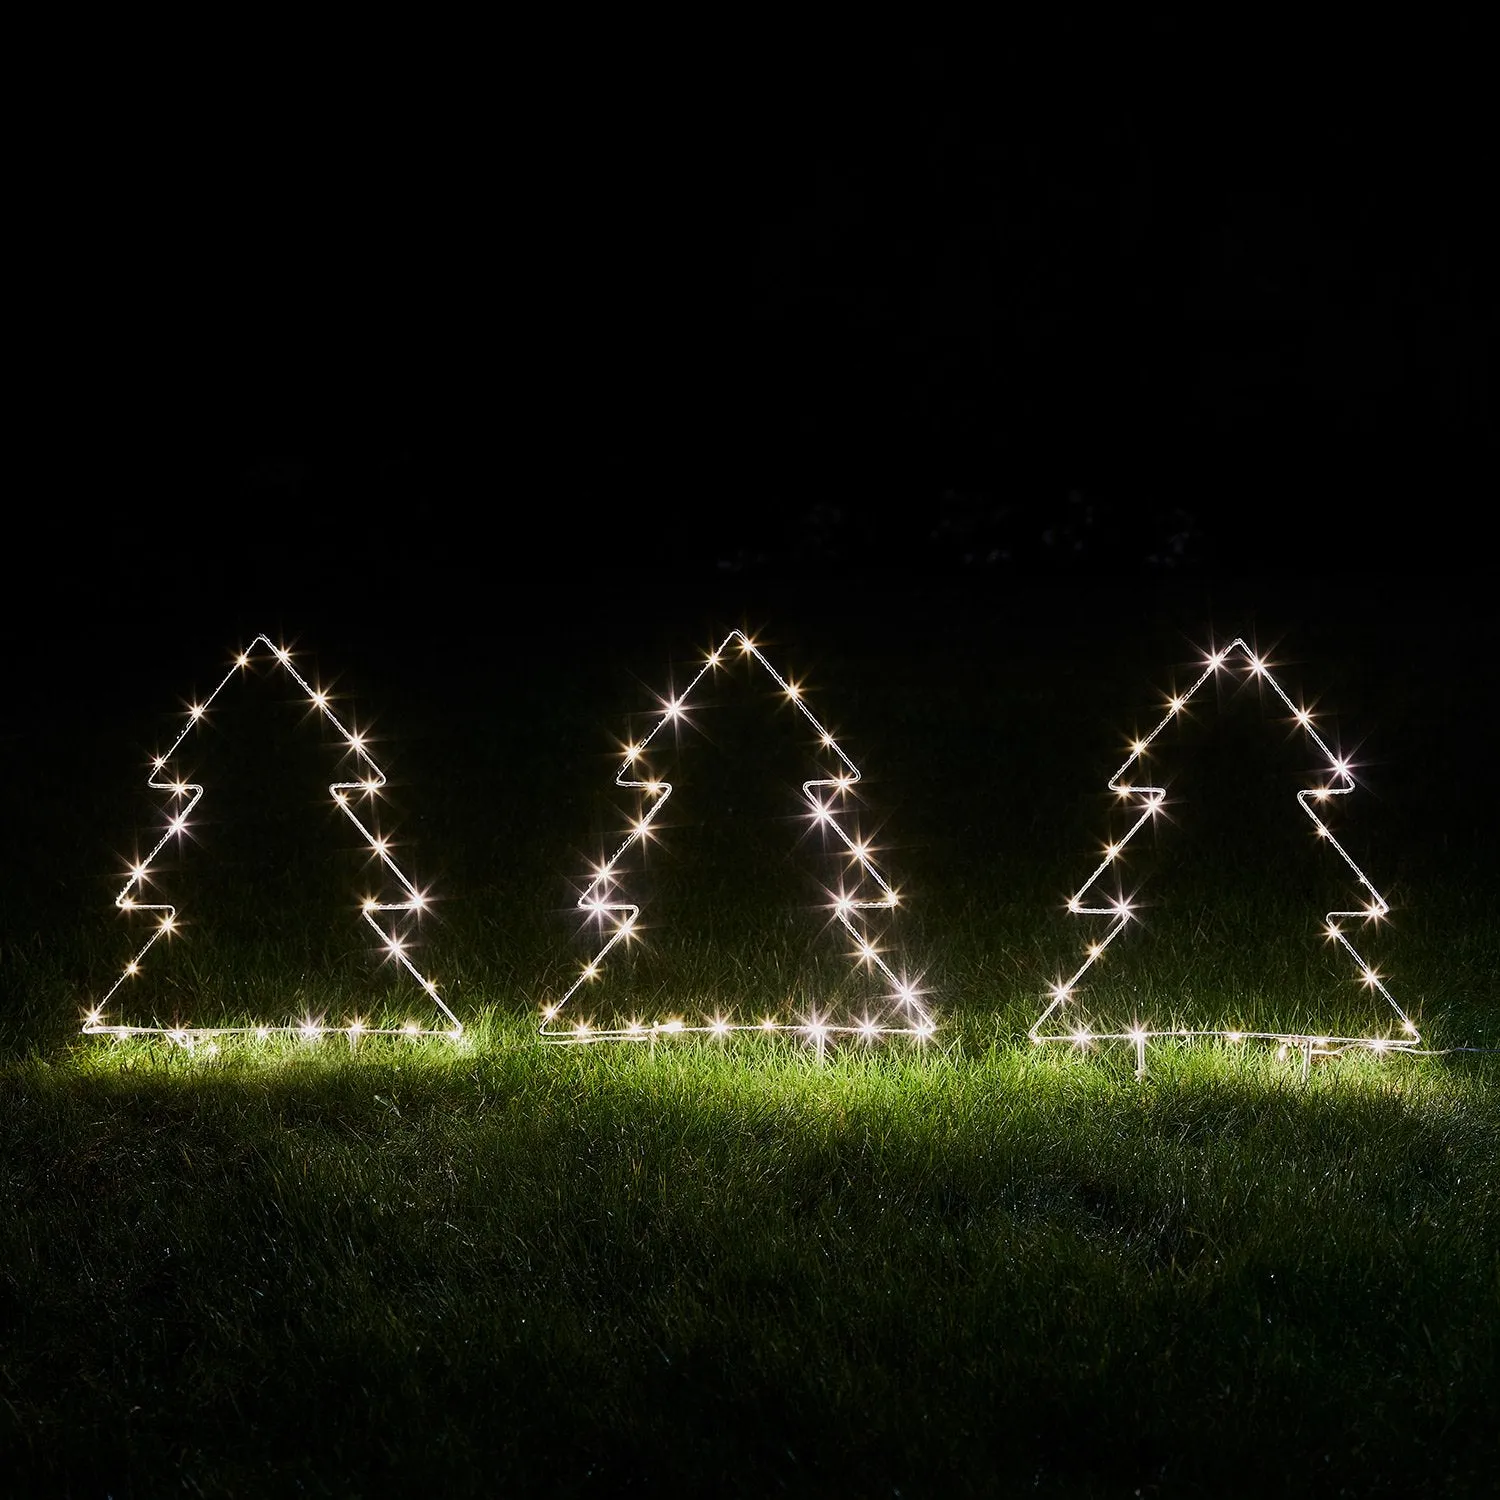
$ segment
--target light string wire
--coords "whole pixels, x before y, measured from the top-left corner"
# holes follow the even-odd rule
[[[1348,935],[1349,922],[1376,923],[1389,912],[1388,903],[1332,832],[1314,805],[1351,792],[1356,786],[1348,761],[1333,751],[1313,724],[1313,714],[1293,701],[1260,655],[1238,636],[1229,645],[1208,655],[1202,671],[1186,692],[1169,698],[1163,718],[1147,735],[1133,742],[1130,754],[1109,780],[1108,789],[1139,808],[1138,816],[1121,838],[1106,846],[1102,860],[1066,903],[1070,914],[1112,919],[1104,937],[1088,946],[1084,961],[1069,978],[1052,985],[1050,1001],[1027,1033],[1033,1043],[1063,1042],[1079,1046],[1108,1041],[1129,1041],[1137,1047],[1138,1068],[1143,1065],[1145,1043],[1151,1038],[1219,1038],[1235,1042],[1250,1039],[1274,1041],[1302,1049],[1306,1058],[1347,1048],[1366,1048],[1374,1052],[1413,1051],[1421,1044],[1418,1030],[1374,968],[1365,962]],[[1268,686],[1328,762],[1328,780],[1299,790],[1295,798],[1312,823],[1317,836],[1336,851],[1370,899],[1363,909],[1326,912],[1324,936],[1344,949],[1352,959],[1361,982],[1384,999],[1398,1020],[1399,1033],[1356,1037],[1283,1032],[1216,1029],[1154,1030],[1138,1024],[1119,1032],[1095,1032],[1082,1023],[1064,1031],[1046,1032],[1043,1028],[1072,1005],[1080,982],[1132,920],[1131,903],[1122,897],[1105,905],[1085,904],[1096,882],[1115,865],[1135,835],[1161,811],[1166,795],[1165,788],[1124,781],[1163,730],[1176,721],[1203,685],[1224,668],[1229,656],[1241,652],[1248,676]]]
[[[664,699],[661,714],[644,738],[627,746],[614,785],[641,793],[650,800],[613,853],[596,868],[576,905],[607,929],[600,947],[559,999],[543,1006],[540,1036],[547,1042],[576,1044],[604,1040],[651,1040],[660,1035],[704,1033],[723,1036],[733,1031],[796,1032],[810,1038],[820,1051],[829,1036],[852,1033],[868,1040],[891,1035],[931,1036],[936,1024],[913,984],[897,974],[870,938],[861,913],[898,907],[899,897],[875,862],[869,844],[850,833],[839,816],[843,800],[862,776],[858,767],[809,708],[798,685],[782,675],[744,631],[736,628],[708,655],[682,694]],[[788,1023],[769,1017],[757,1022],[732,1022],[720,1016],[696,1024],[677,1020],[628,1023],[622,1026],[596,1027],[584,1020],[567,1027],[552,1024],[581,988],[598,975],[603,960],[616,946],[635,938],[640,905],[616,897],[617,865],[630,848],[647,838],[673,790],[672,783],[644,775],[636,769],[656,737],[685,713],[688,701],[703,678],[720,667],[736,645],[741,655],[760,665],[811,726],[821,748],[836,757],[842,769],[837,774],[805,780],[801,786],[815,824],[836,834],[854,867],[880,891],[877,897],[857,898],[840,891],[833,902],[834,914],[856,944],[852,959],[878,972],[890,986],[892,1011],[899,1007],[899,1021],[880,1023],[866,1016],[857,1023],[835,1023],[815,1015],[800,1023]]]
[[[353,1042],[363,1035],[460,1036],[464,1028],[438,991],[436,983],[418,972],[399,933],[381,926],[380,915],[386,913],[421,913],[429,898],[411,882],[393,858],[387,840],[370,830],[354,808],[356,795],[373,800],[386,783],[386,776],[368,751],[362,736],[344,725],[331,708],[327,694],[310,684],[292,661],[290,651],[261,633],[241,652],[207,699],[191,705],[186,723],[165,753],[153,757],[148,788],[168,793],[177,806],[153,848],[131,868],[114,904],[121,912],[154,914],[157,924],[102,998],[85,1013],[82,1033],[116,1037],[163,1036],[186,1047],[221,1036],[252,1035],[263,1040],[271,1035],[294,1033],[310,1039],[327,1034],[347,1035]],[[178,912],[174,904],[139,899],[158,855],[171,841],[187,832],[188,818],[204,795],[204,785],[174,777],[169,768],[173,757],[230,682],[250,666],[253,652],[263,645],[347,744],[364,773],[359,779],[330,782],[329,791],[335,803],[406,896],[389,902],[367,897],[360,905],[360,915],[379,938],[386,957],[399,962],[451,1025],[444,1028],[424,1027],[414,1019],[399,1027],[371,1027],[357,1019],[341,1026],[329,1026],[311,1017],[293,1023],[232,1026],[162,1026],[107,1022],[104,1017],[121,986],[140,975],[145,957],[158,941],[175,933]]]

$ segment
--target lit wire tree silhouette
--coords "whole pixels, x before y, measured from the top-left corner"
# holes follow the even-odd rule
[[[1350,936],[1351,925],[1377,923],[1389,913],[1388,903],[1330,829],[1320,810],[1333,798],[1348,795],[1356,786],[1348,761],[1333,751],[1314,725],[1312,712],[1293,701],[1266,663],[1243,638],[1235,638],[1227,647],[1209,654],[1199,676],[1184,693],[1169,698],[1162,718],[1148,734],[1133,742],[1129,754],[1107,785],[1137,815],[1122,837],[1106,845],[1099,863],[1066,903],[1069,914],[1109,920],[1103,936],[1087,945],[1083,961],[1071,975],[1052,984],[1049,1001],[1028,1031],[1032,1042],[1087,1046],[1098,1042],[1125,1041],[1135,1045],[1138,1071],[1143,1070],[1146,1044],[1156,1037],[1217,1037],[1237,1042],[1252,1038],[1276,1041],[1302,1050],[1305,1065],[1313,1054],[1358,1046],[1378,1054],[1420,1046],[1419,1030],[1389,990],[1383,977],[1362,957]],[[1131,776],[1158,736],[1178,720],[1200,689],[1220,672],[1230,670],[1230,658],[1238,657],[1245,673],[1268,687],[1328,764],[1325,778],[1296,792],[1296,800],[1313,825],[1317,837],[1337,854],[1368,898],[1360,909],[1330,910],[1324,917],[1324,936],[1347,953],[1360,984],[1383,999],[1394,1018],[1395,1030],[1358,1036],[1226,1029],[1155,1029],[1149,1021],[1135,1020],[1123,1030],[1095,1030],[1081,1018],[1078,994],[1087,975],[1135,919],[1131,901],[1122,895],[1109,899],[1097,889],[1105,876],[1116,870],[1133,838],[1162,811],[1166,796],[1164,787],[1137,784]]]
[[[870,1040],[894,1035],[931,1036],[935,1024],[914,983],[893,968],[869,929],[866,913],[895,910],[900,899],[880,868],[869,843],[847,828],[846,799],[862,774],[808,705],[799,686],[782,675],[745,631],[735,629],[709,653],[682,694],[667,697],[652,728],[643,738],[625,747],[615,786],[640,793],[645,803],[616,849],[592,873],[576,904],[600,930],[599,946],[563,994],[543,1005],[540,1035],[548,1042],[577,1044],[608,1040],[650,1040],[662,1035],[695,1034],[726,1035],[734,1031],[793,1032],[809,1038],[820,1051],[828,1037],[844,1033]],[[621,892],[620,862],[629,851],[650,836],[674,786],[647,769],[648,754],[664,730],[684,717],[701,682],[737,655],[765,672],[811,727],[819,749],[835,761],[837,769],[801,783],[809,818],[838,844],[847,860],[854,887],[831,892],[831,913],[852,942],[851,961],[878,975],[888,988],[883,1015],[842,1020],[815,1013],[793,1021],[769,1015],[754,1022],[733,1021],[721,1014],[696,1019],[632,1020],[603,1026],[578,1013],[577,996],[598,975],[608,954],[636,938],[641,907]]]
[[[372,803],[385,785],[386,777],[371,755],[362,735],[339,721],[325,692],[311,684],[293,662],[291,652],[262,633],[237,658],[207,698],[191,705],[186,722],[165,753],[153,758],[148,788],[168,794],[171,811],[156,843],[131,868],[114,904],[122,913],[145,916],[153,923],[148,935],[100,1000],[86,1010],[83,1033],[116,1037],[159,1035],[189,1047],[227,1035],[267,1036],[292,1032],[309,1038],[335,1031],[355,1039],[362,1035],[460,1035],[463,1027],[440,994],[436,983],[417,971],[401,933],[389,914],[418,915],[429,900],[408,878],[392,856],[389,840],[370,828],[359,804]],[[328,785],[334,804],[364,840],[379,866],[402,893],[394,900],[365,897],[358,912],[377,937],[384,954],[408,973],[447,1024],[434,1027],[413,1019],[398,1027],[374,1027],[357,1018],[334,1028],[311,1016],[286,1021],[214,1026],[139,1024],[109,1018],[144,971],[150,950],[179,929],[176,904],[149,900],[145,894],[160,854],[189,831],[189,820],[205,793],[204,786],[178,775],[172,759],[205,719],[224,690],[256,660],[258,648],[263,648],[344,741],[345,754],[353,757],[360,774]]]

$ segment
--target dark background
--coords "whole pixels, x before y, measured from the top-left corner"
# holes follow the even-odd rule
[[[1479,28],[1425,21],[1383,33],[1246,17],[1206,24],[1135,15],[1103,24],[1034,21],[944,37],[582,19],[455,31],[91,34],[66,54],[36,55],[44,99],[20,152],[17,462],[8,490],[7,611],[38,659],[123,633],[198,662],[262,628],[341,643],[376,633],[453,653],[515,633],[562,648],[648,614],[734,622],[766,596],[830,598],[979,600],[1095,579],[1136,590],[1280,588],[1308,611],[1336,584],[1445,610],[1482,608],[1496,489],[1491,361],[1493,112],[1478,78]]]

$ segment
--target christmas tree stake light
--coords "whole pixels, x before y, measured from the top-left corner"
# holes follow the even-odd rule
[[[866,929],[862,912],[896,909],[900,899],[881,871],[868,844],[848,831],[841,816],[842,802],[862,776],[858,768],[807,705],[803,689],[782,675],[744,631],[735,629],[708,655],[684,692],[667,698],[653,727],[641,740],[626,745],[614,785],[642,794],[646,805],[614,852],[596,867],[576,905],[605,929],[601,944],[563,995],[543,1006],[540,1036],[547,1042],[577,1044],[608,1040],[655,1040],[658,1036],[704,1034],[722,1037],[733,1031],[793,1034],[809,1040],[821,1058],[830,1035],[845,1034],[868,1041],[881,1036],[905,1035],[926,1039],[936,1027],[915,986],[893,969]],[[641,770],[641,762],[661,731],[682,717],[702,678],[724,665],[732,648],[764,670],[813,730],[818,745],[838,760],[839,771],[801,783],[812,823],[830,832],[842,845],[860,879],[868,880],[879,893],[864,898],[831,892],[830,910],[855,944],[851,961],[877,973],[889,987],[887,1020],[881,1025],[868,1017],[840,1024],[815,1015],[794,1023],[766,1016],[754,1022],[732,1022],[717,1014],[694,1024],[678,1019],[600,1027],[587,1020],[553,1024],[583,986],[600,974],[602,962],[613,949],[634,937],[641,906],[616,897],[618,863],[630,849],[653,835],[655,821],[672,793],[672,783]]]
[[[216,1036],[242,1035],[264,1041],[274,1034],[314,1040],[327,1036],[346,1036],[352,1045],[362,1037],[381,1035],[458,1037],[464,1029],[431,980],[418,972],[398,934],[380,925],[382,913],[420,913],[428,902],[391,857],[388,842],[365,825],[355,807],[356,795],[371,798],[385,785],[385,775],[367,750],[362,736],[346,727],[333,712],[326,694],[312,686],[293,663],[290,652],[262,633],[236,659],[206,700],[189,706],[188,720],[165,754],[154,757],[147,787],[168,793],[175,807],[154,847],[131,868],[114,904],[121,911],[155,916],[154,928],[102,998],[84,1014],[83,1033],[117,1038],[161,1036],[189,1049]],[[122,986],[141,974],[147,955],[160,938],[173,934],[178,914],[173,904],[141,899],[155,860],[168,843],[188,830],[188,819],[205,793],[203,786],[170,773],[172,758],[231,681],[248,666],[260,646],[286,672],[339,735],[360,764],[358,779],[334,781],[328,789],[334,801],[405,895],[395,900],[364,899],[358,913],[378,937],[386,955],[403,967],[449,1024],[430,1028],[410,1019],[398,1028],[377,1028],[357,1019],[335,1026],[312,1016],[282,1024],[194,1027],[129,1024],[105,1019]]]
[[[1109,780],[1108,789],[1138,809],[1138,816],[1121,838],[1105,846],[1100,862],[1066,904],[1069,914],[1111,919],[1104,936],[1086,945],[1084,961],[1070,977],[1051,986],[1049,1002],[1028,1031],[1032,1043],[1064,1043],[1078,1048],[1102,1041],[1126,1041],[1135,1047],[1138,1073],[1143,1072],[1146,1042],[1159,1037],[1219,1038],[1236,1044],[1250,1038],[1272,1041],[1302,1053],[1304,1077],[1312,1056],[1364,1047],[1376,1055],[1413,1050],[1421,1044],[1418,1029],[1392,995],[1379,973],[1365,962],[1348,936],[1346,922],[1376,923],[1390,911],[1386,901],[1336,837],[1315,807],[1347,794],[1356,787],[1347,760],[1334,753],[1314,726],[1312,713],[1294,703],[1263,659],[1240,637],[1223,649],[1208,654],[1201,674],[1185,693],[1172,695],[1160,722],[1146,735],[1132,743],[1128,757]],[[1383,998],[1395,1018],[1396,1032],[1384,1035],[1338,1036],[1266,1031],[1202,1029],[1152,1029],[1139,1023],[1119,1032],[1094,1032],[1079,1024],[1063,1026],[1064,1019],[1076,1012],[1075,996],[1081,981],[1133,919],[1129,902],[1091,893],[1101,877],[1114,868],[1137,833],[1161,812],[1166,798],[1165,788],[1126,780],[1159,735],[1179,718],[1204,684],[1224,669],[1235,652],[1243,656],[1246,675],[1269,687],[1291,714],[1293,720],[1328,763],[1327,779],[1297,792],[1296,800],[1313,824],[1316,835],[1338,854],[1368,897],[1362,909],[1329,911],[1325,916],[1324,937],[1344,949],[1355,964],[1358,981]]]

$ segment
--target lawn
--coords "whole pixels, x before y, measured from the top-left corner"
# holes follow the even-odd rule
[[[409,927],[417,962],[465,1025],[461,1038],[357,1036],[331,1028],[421,1015],[422,991],[376,951],[356,904],[388,876],[327,797],[341,746],[274,670],[253,676],[191,744],[204,799],[157,874],[183,925],[115,999],[136,1024],[320,1019],[330,1030],[195,1044],[79,1036],[80,1020],[140,944],[114,895],[163,820],[148,765],[242,641],[207,621],[51,698],[39,668],[16,689],[1,746],[12,853],[0,939],[0,1464],[20,1494],[665,1493],[913,1495],[1482,1494],[1500,1463],[1500,1242],[1492,803],[1465,763],[1467,722],[1495,627],[1432,594],[1319,596],[1246,584],[1228,591],[990,587],[832,609],[759,596],[726,620],[682,605],[557,634],[463,639],[305,628],[289,643],[364,730],[384,774],[380,833],[432,907]],[[1273,1044],[1156,1040],[1140,1078],[1128,1046],[1032,1046],[1026,1031],[1099,928],[1065,909],[1122,816],[1106,782],[1208,645],[1247,632],[1353,761],[1359,785],[1329,821],[1392,908],[1359,947],[1422,1030],[1419,1055],[1285,1055]],[[1393,1018],[1320,929],[1352,892],[1294,800],[1317,761],[1276,703],[1234,678],[1157,751],[1169,814],[1126,861],[1141,917],[1088,975],[1079,999],[1101,1020],[1379,1035]],[[826,905],[849,863],[808,828],[808,725],[754,673],[725,676],[660,758],[673,795],[621,871],[643,930],[564,1011],[609,1020],[781,1016],[777,1032],[544,1046],[539,1021],[599,948],[576,899],[640,808],[615,782],[622,752],[730,627],[749,627],[862,772],[848,810],[902,900],[870,929],[934,1014],[932,1037],[837,1038],[820,1054],[799,1026],[811,1013],[865,1014],[884,997]]]

